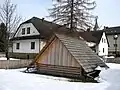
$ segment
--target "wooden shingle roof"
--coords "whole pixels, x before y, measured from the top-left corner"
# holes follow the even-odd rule
[[[76,59],[86,72],[89,72],[94,71],[97,66],[104,67],[108,67],[98,56],[95,52],[94,52],[86,45],[85,41],[80,39],[77,37],[72,37],[68,35],[62,34],[56,34],[56,35],[65,46],[75,59]]]

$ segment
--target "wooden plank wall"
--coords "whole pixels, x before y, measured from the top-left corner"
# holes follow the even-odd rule
[[[23,68],[27,67],[33,60],[0,60],[0,69],[10,69]]]
[[[68,66],[76,67],[80,67],[79,63],[73,58],[75,57],[72,57],[72,56],[66,48],[61,42],[59,39],[55,38],[53,41],[44,52],[39,58],[38,57],[37,63],[48,64],[53,65]]]

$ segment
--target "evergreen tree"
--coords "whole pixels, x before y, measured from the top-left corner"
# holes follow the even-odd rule
[[[71,30],[75,30],[79,31],[82,30],[82,31],[87,29],[88,28],[92,27],[94,25],[91,23],[91,19],[95,17],[94,16],[90,14],[90,11],[94,9],[96,6],[96,5],[95,1],[89,0],[57,0],[52,2],[55,4],[53,4],[53,8],[48,10],[50,11],[50,16],[51,17],[55,20],[52,21],[58,24],[65,25],[71,29]]]

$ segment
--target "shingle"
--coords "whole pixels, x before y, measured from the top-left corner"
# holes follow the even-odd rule
[[[86,44],[85,41],[82,40],[76,37],[72,37],[68,35],[62,34],[56,34],[56,35],[61,41],[69,51],[80,64],[84,69],[87,73],[88,72],[94,71],[94,70],[98,65],[101,66],[107,67],[107,65],[102,61],[101,60],[97,55],[97,54],[90,49]]]

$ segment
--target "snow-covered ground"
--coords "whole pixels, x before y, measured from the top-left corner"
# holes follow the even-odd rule
[[[113,63],[107,65],[111,68],[110,69],[104,70],[100,73],[101,80],[100,81],[102,82],[98,83],[90,83],[74,82],[69,82],[68,79],[64,78],[60,78],[56,77],[42,75],[36,74],[32,74],[20,72],[24,70],[25,69],[14,69],[8,70],[0,69],[0,90],[120,90],[120,64],[111,64]]]
[[[5,57],[0,57],[0,60],[7,60],[7,58]],[[21,59],[10,58],[10,60],[19,60]]]

